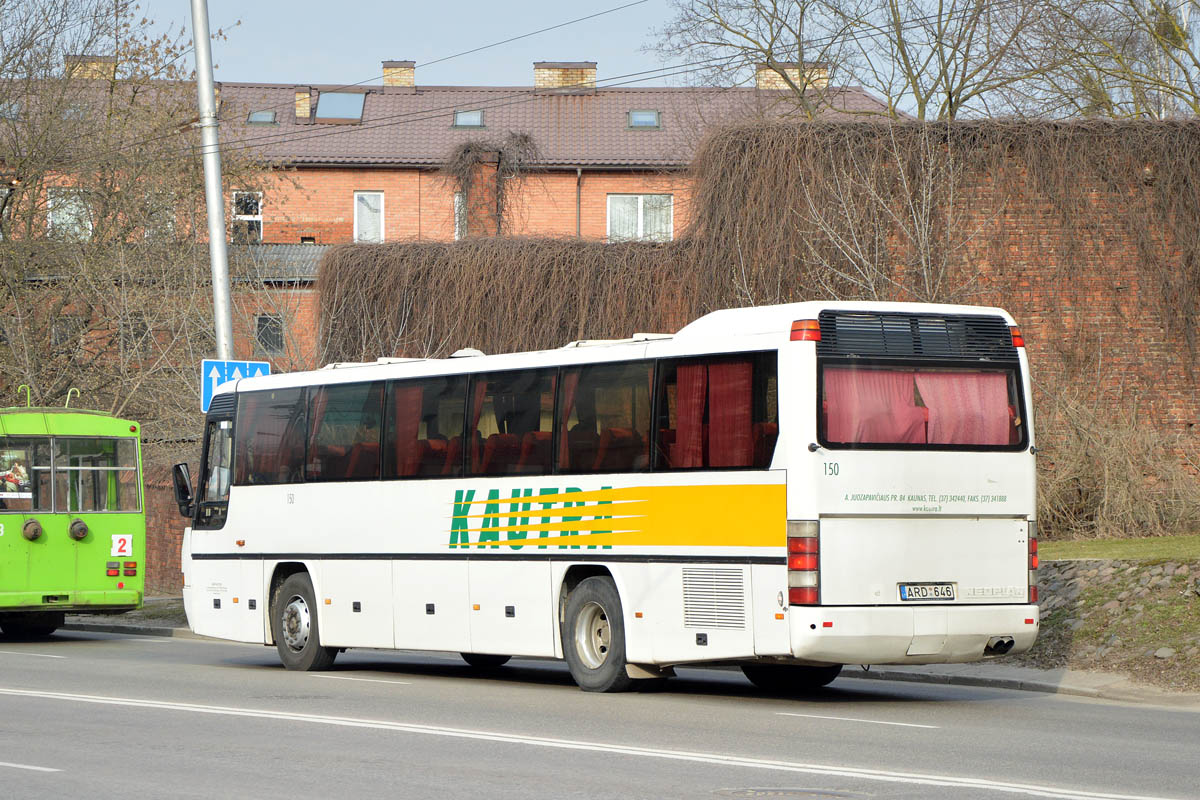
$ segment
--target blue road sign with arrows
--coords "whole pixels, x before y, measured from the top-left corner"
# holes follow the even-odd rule
[[[207,412],[216,389],[224,383],[248,377],[256,377],[270,374],[270,366],[269,362],[254,361],[216,360],[204,359],[202,363],[201,371],[202,383],[202,412]]]

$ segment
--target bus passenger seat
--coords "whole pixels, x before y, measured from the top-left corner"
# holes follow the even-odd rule
[[[489,436],[484,446],[482,461],[479,473],[488,475],[511,473],[520,455],[520,444],[516,434],[503,434],[497,433]]]
[[[448,440],[446,447],[445,459],[441,471],[441,475],[455,475],[461,473],[461,465],[463,453],[463,441],[461,436],[454,436]]]
[[[632,468],[635,460],[641,448],[640,436],[635,432],[626,428],[606,428],[601,432],[596,456],[592,466],[593,471],[613,472],[618,471],[626,471]]]
[[[551,465],[551,445],[552,433],[548,431],[530,431],[523,437],[517,471],[521,473],[549,473]]]
[[[427,440],[420,440],[421,451],[417,467],[417,474],[424,476],[437,475],[442,474],[446,459],[448,447],[448,442],[444,439],[431,439]]]
[[[375,442],[362,442],[353,446],[347,459],[344,477],[349,478],[369,478],[378,477],[379,451],[379,444]]]

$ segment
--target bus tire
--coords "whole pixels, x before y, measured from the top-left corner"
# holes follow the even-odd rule
[[[39,638],[48,637],[65,623],[65,612],[42,611],[44,612],[27,612],[7,615],[0,619],[0,627],[8,636],[16,638]]]
[[[338,653],[338,649],[320,646],[319,623],[315,595],[309,575],[304,571],[290,576],[277,587],[271,602],[271,630],[283,665],[289,670],[308,671],[318,671],[329,669]]]
[[[498,668],[506,663],[510,660],[511,656],[505,655],[473,653],[467,653],[465,652],[460,654],[464,661],[470,666],[477,669],[486,670]]]
[[[754,663],[740,666],[747,679],[758,688],[774,694],[795,695],[813,691],[829,684],[841,673],[842,665],[813,666],[799,665]]]
[[[632,688],[635,682],[626,671],[625,642],[621,601],[614,582],[608,576],[594,576],[582,580],[569,596],[566,605],[562,634],[564,653],[572,678],[583,691],[607,692],[627,691]]]

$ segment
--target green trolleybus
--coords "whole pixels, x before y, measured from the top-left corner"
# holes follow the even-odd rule
[[[17,407],[0,409],[0,631],[9,636],[47,636],[63,624],[65,613],[113,613],[139,608],[143,602],[145,535],[138,424],[99,412],[64,408]]]

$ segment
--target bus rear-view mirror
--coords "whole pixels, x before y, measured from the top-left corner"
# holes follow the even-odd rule
[[[193,496],[189,468],[186,463],[178,463],[173,466],[173,478],[175,498],[181,515],[188,518],[193,517]]]

